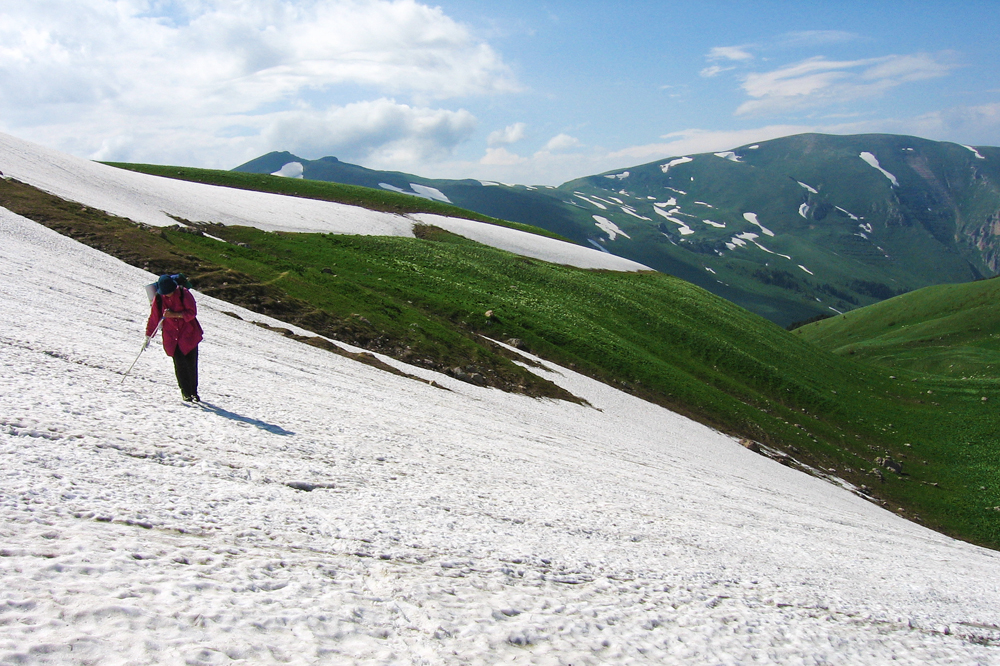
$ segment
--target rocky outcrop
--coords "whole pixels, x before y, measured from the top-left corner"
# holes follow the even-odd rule
[[[1000,272],[1000,209],[986,219],[983,224],[967,232],[967,239],[979,252],[985,265],[995,274]]]

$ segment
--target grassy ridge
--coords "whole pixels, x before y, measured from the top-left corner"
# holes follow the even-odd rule
[[[796,330],[796,335],[838,355],[848,355],[887,367],[958,378],[986,379],[998,377],[1000,369],[1000,280],[985,280],[971,283],[934,286],[901,296],[840,316],[813,323]]]
[[[429,213],[472,220],[511,228],[526,232],[562,240],[566,239],[552,232],[526,224],[507,221],[473,212],[450,204],[386,190],[343,184],[241,172],[158,165],[106,162],[109,166],[152,175],[213,185],[342,203],[395,214]]]

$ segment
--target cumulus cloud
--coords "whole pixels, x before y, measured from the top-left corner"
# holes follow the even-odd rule
[[[554,153],[567,151],[580,146],[580,141],[576,138],[564,133],[560,133],[549,140],[542,149],[542,152]]]
[[[488,148],[484,157],[480,159],[479,164],[490,166],[512,166],[527,163],[527,159],[516,154],[512,153],[505,148],[502,147],[498,148]]]
[[[247,146],[253,133],[275,132],[289,113],[299,110],[306,119],[337,118],[339,112],[322,110],[339,101],[337,90],[349,85],[352,96],[380,100],[387,96],[405,96],[422,111],[397,104],[397,117],[419,117],[421,121],[394,123],[416,133],[404,152],[427,153],[426,137],[439,137],[445,152],[456,135],[467,136],[468,112],[431,111],[432,102],[474,95],[501,94],[519,90],[519,85],[499,54],[440,9],[409,0],[131,0],[34,0],[21,3],[5,3],[0,10],[0,112],[4,128],[80,154],[106,154],[155,145],[155,137],[171,135],[163,143],[198,139],[216,152],[222,146]],[[389,107],[382,101],[372,102],[382,113]],[[240,136],[227,136],[237,124]],[[438,130],[424,130],[425,120]],[[389,141],[398,148],[401,138]],[[373,124],[386,121],[384,113]]]
[[[533,182],[539,184],[556,184],[553,180],[571,173],[570,169],[577,169],[576,175],[580,175],[579,170],[598,154],[595,152],[582,156],[575,152],[571,154],[567,152],[583,146],[578,139],[564,133],[560,133],[549,140],[544,146],[529,157],[522,156],[511,152],[503,147],[489,147],[476,166],[501,167],[504,174],[503,178],[523,182]]]
[[[469,138],[476,126],[476,120],[472,114],[464,110],[455,111],[414,107],[384,98],[378,100],[355,103],[322,111],[293,111],[275,114],[271,123],[263,132],[267,144],[281,146],[304,157],[314,158],[325,155],[334,155],[351,160],[363,160],[370,164],[390,164],[413,163],[444,158],[458,145]]]
[[[815,57],[767,72],[748,74],[741,86],[752,99],[742,104],[736,111],[737,115],[777,113],[846,102],[879,95],[902,84],[944,76],[955,67],[949,54],[935,54],[920,53],[908,55],[894,55],[877,58],[843,61],[828,60],[822,57]]]
[[[500,145],[508,145],[522,140],[525,136],[526,124],[522,122],[519,122],[508,126],[502,130],[491,132],[487,138],[488,145],[492,147]]]

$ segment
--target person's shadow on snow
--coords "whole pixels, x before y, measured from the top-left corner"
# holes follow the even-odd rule
[[[282,436],[290,436],[296,433],[288,431],[279,426],[231,412],[215,405],[203,401],[198,404],[205,409],[228,419],[252,425],[260,429]]]

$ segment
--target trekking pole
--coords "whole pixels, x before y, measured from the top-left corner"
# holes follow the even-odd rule
[[[163,323],[163,319],[161,319],[153,333],[149,338],[149,340],[145,341],[139,353],[124,374],[121,384],[123,384],[129,373],[136,363],[143,352],[159,331]]]

